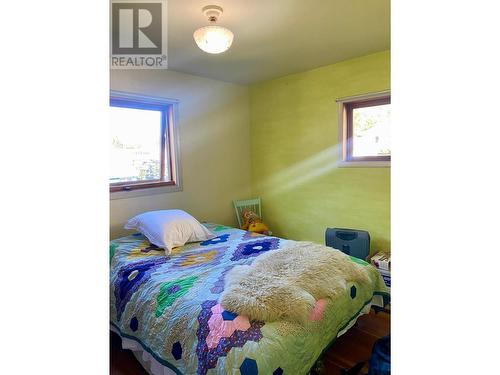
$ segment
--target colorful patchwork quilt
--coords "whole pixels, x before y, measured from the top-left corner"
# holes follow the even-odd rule
[[[111,325],[122,337],[136,341],[161,364],[180,374],[241,374],[246,375],[269,374],[307,374],[318,358],[343,329],[371,302],[374,295],[387,295],[383,280],[372,285],[360,283],[355,280],[346,280],[345,293],[332,300],[322,301],[307,324],[298,324],[285,321],[270,322],[251,321],[246,317],[224,309],[219,302],[219,298],[224,289],[224,275],[236,265],[250,264],[260,255],[280,248],[294,241],[256,234],[216,224],[203,224],[217,234],[215,238],[173,249],[171,256],[166,256],[164,251],[151,244],[142,234],[136,234],[111,241],[110,248],[110,289]],[[373,267],[362,260],[351,258],[361,267]]]

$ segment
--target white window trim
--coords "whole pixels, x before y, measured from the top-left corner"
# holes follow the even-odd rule
[[[345,97],[336,99],[338,107],[338,118],[339,140],[340,147],[339,148],[339,158],[337,162],[337,166],[342,168],[351,167],[391,167],[391,161],[346,161],[347,149],[347,124],[344,104],[356,101],[381,98],[390,95],[390,90],[383,91]]]
[[[117,98],[133,100],[133,99],[146,100],[153,103],[171,105],[173,109],[172,114],[172,122],[174,150],[173,149],[174,161],[175,185],[132,190],[128,191],[122,191],[110,192],[110,200],[123,199],[174,192],[182,191],[182,180],[181,157],[180,149],[179,126],[179,121],[178,110],[179,100],[175,99],[152,96],[135,93],[123,92],[114,90],[110,90],[110,96]]]

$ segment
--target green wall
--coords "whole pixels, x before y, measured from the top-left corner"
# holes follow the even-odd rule
[[[390,89],[390,52],[386,51],[252,85],[250,92],[251,169],[253,195],[262,197],[263,218],[277,236],[298,240],[307,240],[324,243],[324,234],[326,227],[342,227],[364,229],[370,232],[372,239],[372,251],[390,249],[390,168],[338,168],[338,120],[336,98]]]

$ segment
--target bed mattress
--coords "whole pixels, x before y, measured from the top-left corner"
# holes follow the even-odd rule
[[[180,374],[306,374],[334,339],[351,326],[359,315],[368,311],[371,303],[376,302],[379,306],[388,295],[386,286],[378,273],[370,264],[355,258],[351,258],[358,266],[373,269],[373,282],[363,283],[352,280],[345,280],[345,292],[327,302],[319,318],[312,319],[304,325],[283,321],[272,322],[252,321],[245,317],[226,310],[219,304],[219,298],[224,289],[224,277],[235,265],[250,264],[260,255],[289,245],[294,241],[259,235],[237,229],[215,224],[204,224],[218,235],[213,239],[173,249],[171,256],[166,256],[164,251],[155,247],[142,234],[136,234],[111,241],[110,300],[111,328],[122,337],[124,347],[131,349],[146,369],[153,375]]]

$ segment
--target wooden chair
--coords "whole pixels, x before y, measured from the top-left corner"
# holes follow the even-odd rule
[[[254,212],[262,219],[261,206],[261,198],[253,198],[255,199],[241,200],[237,200],[233,201],[234,206],[236,213],[238,222],[240,229],[243,225],[244,221],[243,216],[243,212],[246,210],[250,210]]]

